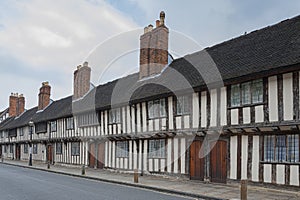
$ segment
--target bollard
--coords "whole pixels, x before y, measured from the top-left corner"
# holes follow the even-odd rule
[[[3,163],[4,162],[4,158],[2,156],[1,158],[1,162]]]
[[[241,200],[247,200],[247,180],[241,180],[241,189],[240,193],[241,191],[240,196]]]
[[[85,166],[83,164],[82,169],[82,173],[80,174],[85,175],[86,174],[85,170]]]
[[[50,162],[48,162],[47,165],[47,169],[50,169]]]
[[[135,169],[134,172],[134,183],[138,183],[138,169]]]

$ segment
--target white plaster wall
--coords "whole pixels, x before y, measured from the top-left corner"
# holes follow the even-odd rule
[[[241,162],[241,179],[247,179],[247,169],[248,153],[248,136],[242,136],[242,140],[241,138],[242,143],[241,150],[242,150],[241,157],[242,157]]]
[[[271,122],[274,121],[278,121],[278,102],[277,81],[277,77],[275,76],[273,76],[268,78],[268,91],[269,115],[269,119]]]
[[[210,116],[211,117],[210,120],[210,126],[213,127],[217,126],[217,105],[218,107],[217,102],[217,91],[218,90],[214,89],[210,91],[211,107],[210,106],[211,111]]]
[[[252,159],[252,181],[259,182],[259,136],[253,136],[253,142]]]
[[[293,120],[293,89],[292,85],[293,81],[292,77],[292,73],[288,73],[283,75],[283,104],[284,110],[283,108],[284,113],[283,114],[284,120]]]
[[[227,125],[227,100],[226,87],[222,87],[224,88],[221,88],[221,92],[220,99],[221,97],[220,104],[221,104],[220,109],[220,119],[221,117],[220,121],[222,126]]]
[[[264,164],[264,173],[263,178],[264,182],[269,183],[273,182],[272,181],[272,165],[270,164]]]
[[[290,185],[299,186],[299,166],[295,165],[291,165],[290,168]]]
[[[285,165],[276,165],[276,180],[277,184],[285,184]]]
[[[206,110],[207,103],[207,99],[206,92],[201,92],[201,127],[206,127],[207,125],[207,108]]]
[[[230,179],[235,179],[237,178],[236,174],[237,176],[237,136],[231,136],[230,139]]]
[[[257,123],[264,122],[264,116],[263,105],[259,105],[261,106],[256,106],[255,109],[255,122]]]
[[[192,102],[193,118],[192,120],[193,124],[193,128],[198,128],[199,124],[199,98],[198,93],[193,93]]]
[[[243,123],[245,124],[249,124],[251,121],[250,111],[250,107],[247,107],[243,108]]]
[[[231,109],[231,124],[233,125],[237,125],[238,123],[238,109]]]

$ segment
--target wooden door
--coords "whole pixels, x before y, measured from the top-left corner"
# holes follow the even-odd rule
[[[195,180],[204,180],[204,158],[201,158],[200,154],[200,150],[202,145],[202,141],[193,141],[193,142],[190,147],[190,179]]]
[[[98,151],[97,162],[97,166],[99,169],[103,169],[104,168],[105,156],[105,143],[99,143],[98,146]]]
[[[47,148],[47,162],[50,162],[48,163],[53,164],[53,146],[52,145],[48,145]]]
[[[16,144],[16,157],[15,155],[16,159],[16,160],[20,160],[21,156],[21,152],[20,145],[18,144]]]
[[[94,168],[95,166],[95,143],[91,143],[93,144],[90,144],[89,149],[89,167]]]
[[[226,183],[227,175],[227,161],[226,163],[227,155],[227,142],[225,141],[217,141],[210,153],[210,167],[211,181],[214,182],[222,183]]]

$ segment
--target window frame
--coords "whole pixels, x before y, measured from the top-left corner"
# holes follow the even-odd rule
[[[129,158],[129,141],[117,141],[116,144],[116,158]]]
[[[34,143],[36,144],[32,144],[32,154],[38,154],[38,144]]]
[[[264,104],[264,83],[263,79],[257,79],[253,80],[241,83],[230,85],[230,108],[248,106],[255,105]]]
[[[148,120],[150,119],[165,118],[167,117],[166,106],[166,100],[165,98],[162,98],[153,100],[147,102],[147,116]]]
[[[80,142],[72,142],[71,145],[71,156],[80,156]]]
[[[52,120],[54,121],[50,121],[50,132],[52,133],[53,132],[57,132],[57,120]],[[54,127],[55,127],[55,128],[54,129]]]
[[[176,97],[176,115],[179,116],[186,115],[190,115],[192,110],[192,96],[190,95],[181,95],[183,96]],[[179,111],[180,109],[180,113]]]
[[[297,134],[281,134],[279,135],[265,135],[263,139],[264,141],[263,156],[263,160],[260,162],[269,163],[281,163],[296,164],[300,162],[299,150],[300,142],[300,136]],[[291,138],[292,136],[294,140],[293,143],[289,143],[289,138]],[[291,153],[294,157],[295,158],[291,159],[290,160],[291,157]],[[293,144],[292,146],[289,144]]]
[[[56,150],[56,155],[61,155],[62,153],[62,145],[63,147],[62,142],[58,142],[58,144],[57,142],[55,146]],[[59,149],[59,147],[60,147],[60,148]]]
[[[28,148],[29,150],[28,146],[29,146],[26,142],[23,147],[23,152],[24,154],[28,154]]]
[[[66,121],[66,130],[74,130],[75,126],[74,128],[75,125],[74,122],[74,118],[73,117],[69,117],[65,119]]]
[[[158,158],[162,159],[166,158],[166,143],[165,139],[151,139],[153,140],[149,140],[149,150],[148,154],[149,158],[153,159],[157,159]]]
[[[120,124],[121,122],[121,108],[112,108],[114,109],[110,109],[108,113],[109,117],[108,115],[108,123],[111,124]]]

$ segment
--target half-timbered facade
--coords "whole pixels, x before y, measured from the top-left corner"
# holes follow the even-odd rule
[[[93,88],[90,84],[90,69],[87,62],[77,68],[74,74],[74,95],[53,102],[44,100],[50,98],[50,89],[48,83],[44,83],[39,94],[42,100],[37,108],[30,109],[17,117],[9,117],[0,123],[2,157],[14,159],[28,159],[28,144],[32,143],[33,159],[45,162],[84,165],[94,168],[127,171],[138,169],[140,173],[164,174],[188,177],[194,180],[224,182],[245,179],[255,182],[294,186],[300,186],[299,136],[300,120],[299,110],[300,66],[300,16],[245,35],[175,60],[166,67],[168,63],[168,29],[164,23],[164,13],[161,14],[155,28],[151,26],[145,28],[145,32],[141,37],[140,68],[139,72]],[[220,79],[206,80],[213,73],[212,68],[218,69]],[[30,128],[28,124],[31,119],[34,123],[33,136],[31,142],[29,138]],[[182,75],[183,81],[174,76],[174,71]],[[207,62],[207,55],[212,62]]]

